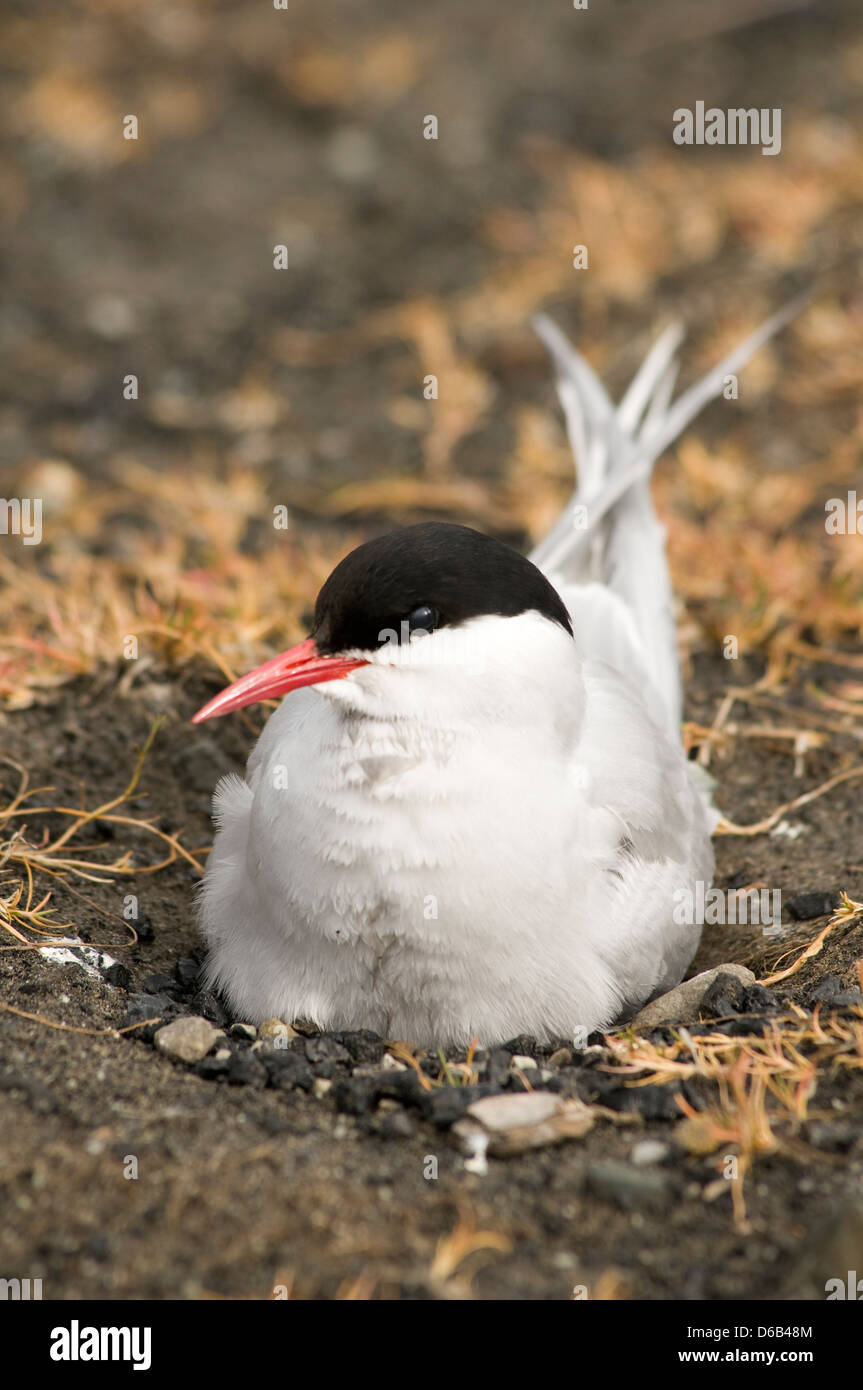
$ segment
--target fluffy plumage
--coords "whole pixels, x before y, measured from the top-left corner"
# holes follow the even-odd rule
[[[608,1026],[681,978],[698,944],[699,929],[674,923],[675,894],[712,877],[711,812],[696,787],[679,743],[680,689],[663,535],[650,502],[649,477],[654,459],[731,372],[792,312],[774,319],[672,407],[674,333],[660,339],[617,411],[590,369],[547,320],[538,329],[552,351],[578,467],[579,486],[558,525],[532,557],[539,570],[464,528],[415,527],[348,557],[321,592],[314,635],[319,651],[361,657],[367,662],[343,678],[292,692],[268,721],[244,776],[223,778],[214,797],[218,831],[202,893],[202,925],[209,947],[208,976],[245,1019],[308,1017],[324,1028],[366,1028],[424,1045],[491,1045],[526,1031],[542,1039]],[[377,643],[379,633],[422,603],[437,614],[435,630],[418,641]]]

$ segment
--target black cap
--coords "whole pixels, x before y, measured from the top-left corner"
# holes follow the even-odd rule
[[[381,646],[384,631],[406,632],[419,626],[429,631],[486,615],[513,616],[534,610],[572,633],[569,616],[556,590],[533,563],[505,544],[463,525],[431,522],[402,528],[358,546],[338,564],[321,589],[315,607],[313,636],[320,651],[326,655],[352,650],[372,650]]]

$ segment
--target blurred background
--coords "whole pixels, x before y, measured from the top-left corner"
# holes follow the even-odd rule
[[[244,0],[7,0],[2,27],[0,222],[3,241],[0,410],[2,493],[44,498],[44,544],[32,548],[4,536],[0,695],[16,709],[68,677],[120,659],[123,634],[138,633],[152,659],[217,661],[230,672],[258,656],[262,644],[294,638],[329,567],[357,539],[394,523],[436,515],[466,521],[525,545],[548,527],[571,485],[571,464],[544,355],[528,322],[537,308],[549,309],[618,393],[665,322],[681,315],[689,327],[683,384],[801,288],[813,289],[812,307],[742,374],[739,401],[717,402],[658,471],[657,500],[672,524],[671,557],[693,644],[729,631],[762,648],[784,630],[825,642],[859,634],[860,538],[824,536],[824,503],[859,478],[863,304],[863,24],[856,0],[618,0],[584,9],[504,0],[418,4]],[[782,152],[673,144],[673,111],[706,105],[782,108]],[[589,269],[572,269],[572,245],[588,246]],[[289,507],[289,531],[273,530],[273,507]],[[425,375],[438,377],[439,400],[423,399]],[[274,269],[273,246],[288,247],[289,268]],[[438,139],[423,138],[426,116],[438,117]],[[138,118],[138,139],[122,138],[128,115]],[[137,400],[123,395],[128,375],[138,377]]]

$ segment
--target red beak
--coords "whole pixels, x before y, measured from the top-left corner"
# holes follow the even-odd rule
[[[353,671],[370,663],[363,660],[320,655],[313,639],[309,638],[260,666],[221,691],[194,715],[192,722],[199,723],[268,698],[275,698],[302,687],[341,678]]]

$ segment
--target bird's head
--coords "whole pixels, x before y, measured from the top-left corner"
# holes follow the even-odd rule
[[[317,596],[312,632],[307,639],[244,676],[214,697],[193,717],[195,723],[307,686],[342,681],[339,691],[361,697],[364,688],[380,688],[386,670],[479,674],[488,663],[505,662],[514,642],[532,647],[546,634],[572,638],[571,620],[556,590],[533,563],[503,543],[464,526],[433,522],[403,528],[360,545],[337,565]],[[516,625],[507,621],[523,617],[529,622]]]

